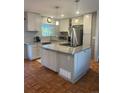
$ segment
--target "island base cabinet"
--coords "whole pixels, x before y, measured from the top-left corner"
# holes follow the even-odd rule
[[[55,51],[50,51],[52,50],[42,48],[41,51],[41,64],[46,67],[54,71],[59,73],[60,76],[69,81],[72,83],[74,83],[80,79],[80,78],[86,74],[89,69],[90,62],[91,56],[91,50],[90,48],[76,53],[72,55],[72,54],[63,53]]]
[[[58,61],[59,71],[59,75],[63,77],[65,79],[73,83],[74,83],[80,79],[80,78],[86,74],[89,69],[91,56],[91,49],[88,49],[77,53],[73,55],[72,55],[61,53],[58,54],[59,63]]]
[[[73,75],[74,62],[74,58],[73,55],[61,53],[58,53],[58,57],[59,61],[58,60],[59,71],[59,75],[63,77],[65,79],[70,81],[71,79],[72,81]]]
[[[56,55],[57,57],[57,53],[53,51],[50,51],[45,49],[41,49],[41,61],[42,59],[41,63],[42,65],[56,72],[58,72],[57,58]]]
[[[89,49],[91,48],[87,49],[78,53],[77,52],[74,56],[74,70],[73,81],[75,82],[80,79],[80,78],[86,74],[89,69],[90,65],[91,55],[91,49]]]

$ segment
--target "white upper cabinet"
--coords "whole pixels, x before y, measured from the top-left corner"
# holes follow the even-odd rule
[[[86,14],[88,15],[84,15],[83,20],[83,31],[84,35],[83,36],[83,44],[85,45],[89,45],[90,47],[91,43],[91,31],[92,27],[91,29],[92,23],[92,14]]]
[[[39,31],[40,31],[40,28],[42,21],[41,17],[38,13],[36,16],[36,30]]]
[[[26,12],[25,15],[25,20],[24,18],[25,22],[24,20],[25,24],[25,31],[40,31],[41,18],[40,14],[33,13],[29,12]]]
[[[91,32],[91,28],[92,18],[92,14],[86,14],[88,15],[84,15],[83,18],[83,25],[84,33],[90,34]]]
[[[82,25],[83,23],[83,16],[79,17],[72,18],[72,25]]]
[[[69,24],[69,19],[63,19],[61,20],[60,21],[60,25],[59,29],[60,27],[60,32],[64,32],[62,31],[68,32]]]

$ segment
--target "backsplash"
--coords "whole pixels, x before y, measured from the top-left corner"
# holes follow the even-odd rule
[[[36,36],[40,36],[40,30],[39,32],[31,31],[24,31],[24,42],[33,42],[35,40],[33,38]]]
[[[35,40],[33,39],[35,36],[39,36],[41,39],[41,42],[50,42],[52,40],[58,40],[58,37],[54,36],[49,37],[51,36],[45,37],[43,37],[41,38],[41,32],[39,30],[38,32],[34,31],[35,32],[31,31],[25,31],[24,34],[24,42],[33,42]]]

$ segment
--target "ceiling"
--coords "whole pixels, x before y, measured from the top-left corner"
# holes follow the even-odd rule
[[[63,18],[60,16],[63,12],[64,16],[64,18],[74,17],[76,16],[82,15],[86,13],[97,11],[99,8],[99,0],[81,0],[78,2],[78,6],[80,13],[79,15],[78,15],[74,12],[76,12],[76,5],[75,0],[24,0],[24,9],[25,11],[29,11],[39,13],[43,16],[48,16],[58,18]],[[61,8],[59,8],[57,13],[57,9],[55,9],[55,6],[59,6]]]

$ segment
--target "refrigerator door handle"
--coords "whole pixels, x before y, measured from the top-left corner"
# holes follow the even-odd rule
[[[77,46],[78,45],[78,41],[77,38],[78,38],[76,34],[77,34],[75,28],[73,28],[73,37],[72,35],[73,39],[73,46]]]

